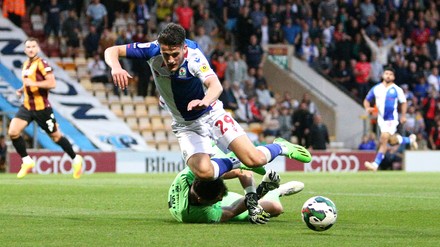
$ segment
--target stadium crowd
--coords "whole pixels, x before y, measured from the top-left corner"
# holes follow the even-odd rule
[[[258,122],[263,126],[261,136],[282,136],[287,139],[295,135],[299,144],[324,150],[329,142],[328,133],[321,128],[315,128],[323,125],[318,109],[306,93],[302,99],[293,99],[288,92],[273,92],[263,74],[262,66],[266,58],[264,47],[268,44],[286,44],[294,46],[295,55],[305,61],[318,72],[360,102],[372,86],[380,82],[384,65],[390,65],[396,70],[396,84],[402,87],[407,95],[408,105],[407,121],[401,131],[417,134],[420,149],[440,149],[440,101],[439,97],[440,79],[439,71],[440,51],[440,0],[254,0],[219,0],[215,1],[185,0],[133,0],[127,1],[97,0],[84,1],[64,0],[3,0],[3,13],[30,35],[39,38],[43,49],[48,56],[57,57],[76,56],[82,48],[87,58],[95,57],[97,66],[89,65],[90,73],[100,81],[110,81],[99,64],[104,50],[115,44],[152,41],[168,22],[178,22],[186,29],[188,37],[195,40],[210,59],[211,65],[223,83],[224,91],[220,98],[224,103],[226,109],[234,113],[238,121],[248,123]],[[122,61],[127,69],[141,81],[150,83],[138,83],[138,95],[155,95],[155,90],[146,61],[127,61]],[[25,4],[26,13],[16,12],[9,6],[12,2]],[[312,130],[318,129],[315,138],[310,138]],[[375,149],[372,145],[362,145],[362,149],[368,147]]]

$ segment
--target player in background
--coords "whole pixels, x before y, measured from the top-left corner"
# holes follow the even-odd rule
[[[273,144],[255,147],[239,124],[223,108],[222,102],[218,100],[223,88],[217,76],[211,68],[207,59],[194,41],[186,39],[185,31],[179,24],[169,23],[159,35],[157,40],[149,43],[135,43],[110,47],[105,50],[105,61],[109,65],[115,85],[123,89],[128,86],[128,79],[133,77],[119,64],[119,57],[146,59],[150,65],[156,86],[165,106],[173,117],[172,129],[178,139],[183,159],[197,178],[201,180],[214,180],[220,177],[225,173],[241,166],[241,162],[248,167],[261,167],[280,155],[296,159],[302,162],[310,162],[312,155],[303,147],[292,144],[281,138],[276,139]],[[233,157],[225,158],[211,158],[212,150],[211,141],[213,140],[224,148],[234,152],[239,160]],[[264,213],[255,204],[253,210],[259,213]],[[255,203],[258,198],[254,198]]]
[[[27,154],[25,142],[21,134],[28,124],[34,121],[50,136],[52,140],[60,146],[72,159],[73,177],[76,179],[81,178],[83,158],[79,155],[75,153],[70,142],[62,134],[55,119],[51,105],[48,99],[49,90],[55,88],[56,83],[52,67],[44,60],[38,56],[40,49],[37,39],[33,38],[29,38],[24,43],[25,47],[24,51],[28,58],[23,64],[22,77],[23,87],[16,91],[17,96],[20,97],[24,94],[24,100],[15,116],[11,121],[9,127],[8,134],[16,151],[22,158],[22,163],[21,168],[17,175],[18,178],[22,178],[28,174],[35,165],[35,161]]]
[[[291,195],[299,192],[303,190],[304,186],[303,182],[293,181],[280,185],[280,176],[274,171],[267,171],[263,178],[261,183],[256,190],[256,196],[259,200],[259,207],[263,208],[265,213],[260,215],[252,214],[252,211],[246,211],[249,201],[254,196],[249,196],[251,192],[247,192],[245,196],[232,192],[228,192],[223,179],[227,179],[238,178],[243,188],[248,191],[249,187],[254,187],[254,183],[253,173],[250,171],[235,169],[225,173],[222,177],[215,180],[201,180],[197,179],[188,167],[177,175],[169,189],[168,198],[168,204],[170,213],[178,222],[191,223],[215,223],[233,220],[244,221],[248,220],[252,223],[259,224],[266,224],[270,217],[275,217],[283,213],[283,208],[281,203],[279,197]],[[227,157],[218,148],[214,147],[216,150],[216,157]],[[231,152],[228,156],[234,156]]]
[[[410,144],[412,149],[417,149],[416,135],[412,134],[408,137],[404,137],[397,133],[397,128],[399,124],[398,113],[398,103],[400,103],[400,123],[403,124],[406,122],[406,117],[407,107],[406,98],[402,89],[394,83],[395,77],[395,73],[393,69],[388,67],[383,70],[382,82],[377,84],[371,88],[363,102],[364,107],[369,114],[373,113],[374,109],[371,104],[374,100],[378,110],[378,124],[381,134],[380,133],[379,147],[374,161],[370,162],[366,161],[365,164],[366,168],[373,171],[377,171],[378,168],[384,157],[385,151],[386,153],[388,142],[390,145],[403,144]]]

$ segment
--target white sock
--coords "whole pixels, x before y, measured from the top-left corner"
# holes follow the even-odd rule
[[[22,158],[23,163],[28,164],[28,163],[32,163],[34,161],[32,159],[29,155]]]

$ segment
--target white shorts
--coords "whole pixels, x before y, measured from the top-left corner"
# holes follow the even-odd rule
[[[235,121],[229,113],[224,110],[221,102],[218,102],[214,105],[212,110],[206,113],[198,119],[187,124],[174,122],[172,125],[172,129],[178,139],[182,156],[185,162],[193,155],[197,153],[206,153],[210,155],[215,154],[212,145],[213,140],[223,150],[227,148],[231,142],[238,137],[246,134],[242,127]]]
[[[399,122],[398,120],[383,120],[382,118],[378,118],[378,125],[380,129],[381,133],[389,133],[392,135],[396,133]]]

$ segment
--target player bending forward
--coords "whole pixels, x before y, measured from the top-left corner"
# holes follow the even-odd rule
[[[121,88],[126,88],[130,74],[120,66],[119,57],[143,59],[147,60],[152,71],[156,87],[163,101],[173,118],[172,129],[178,139],[183,159],[197,178],[201,180],[214,180],[220,177],[225,173],[241,166],[241,162],[251,168],[263,166],[278,156],[283,155],[306,163],[311,161],[311,154],[303,147],[292,144],[281,138],[276,139],[273,144],[255,147],[239,124],[223,108],[223,104],[218,99],[223,89],[218,77],[211,68],[207,59],[194,41],[186,39],[185,31],[180,25],[171,23],[160,33],[157,40],[149,43],[135,43],[107,48],[105,52],[105,61],[110,67],[114,83]],[[212,149],[211,144],[212,140],[235,153],[237,158],[211,158]]]
[[[370,162],[366,161],[365,164],[366,168],[373,171],[377,171],[379,166],[383,159],[386,151],[388,143],[392,145],[401,144],[410,144],[412,149],[417,149],[416,135],[412,134],[408,137],[403,137],[396,132],[399,124],[398,115],[398,102],[401,106],[400,123],[403,124],[406,122],[406,115],[407,107],[406,98],[402,89],[394,83],[395,73],[392,68],[385,68],[382,78],[382,82],[374,86],[368,93],[363,103],[365,110],[370,114],[375,110],[371,105],[374,100],[378,110],[378,125],[381,131],[379,144],[379,148],[374,161]]]

